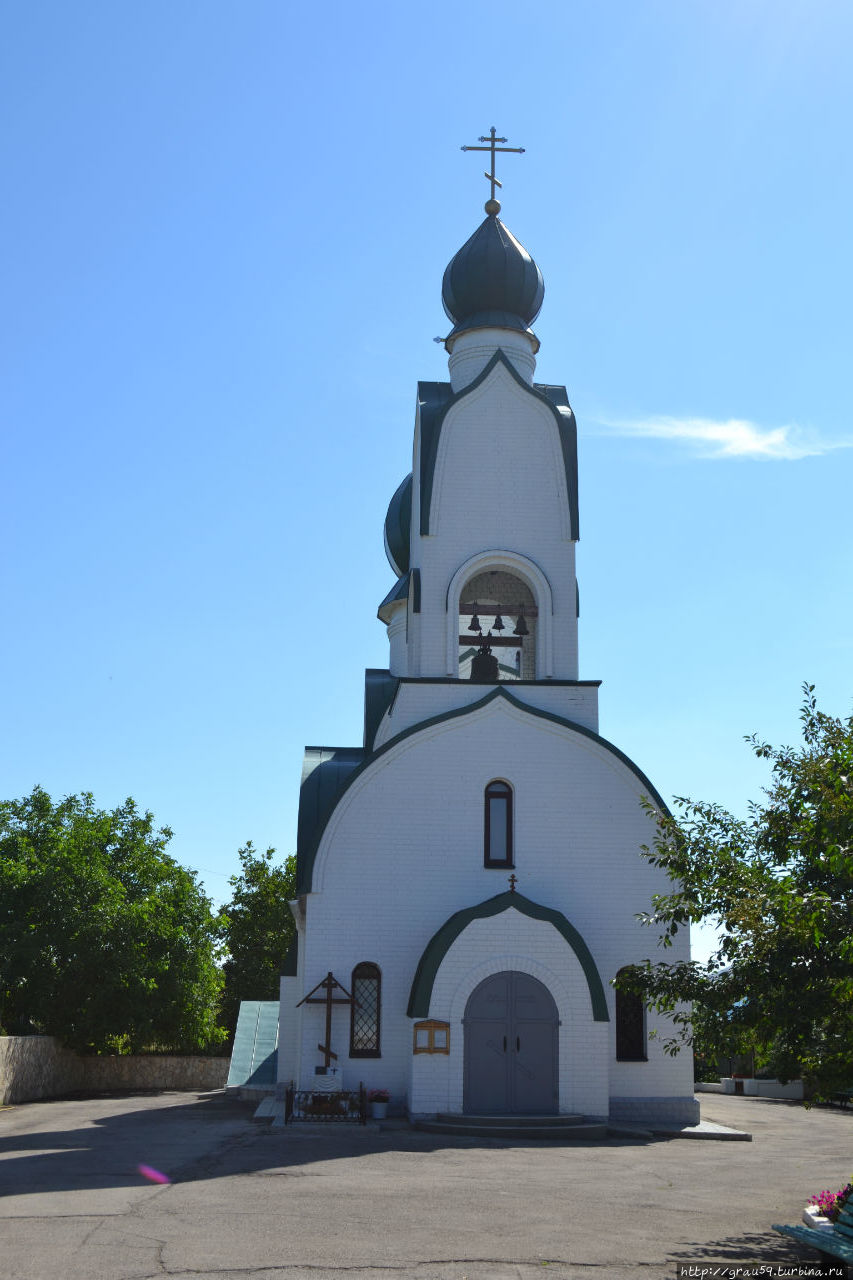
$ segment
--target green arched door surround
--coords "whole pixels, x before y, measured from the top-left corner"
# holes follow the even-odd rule
[[[428,1018],[434,982],[442,961],[453,943],[473,920],[489,918],[510,909],[514,909],[530,918],[548,922],[561,934],[577,957],[586,978],[594,1021],[608,1022],[609,1018],[603,984],[595,962],[583,938],[562,913],[533,902],[518,892],[506,891],[475,906],[463,909],[451,916],[431,938],[418,963],[411,989],[407,1013],[409,1017]]]

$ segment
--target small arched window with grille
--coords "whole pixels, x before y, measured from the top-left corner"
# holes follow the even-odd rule
[[[641,997],[635,994],[621,991],[617,987],[615,1016],[616,1028],[616,1056],[618,1061],[647,1061],[646,1042],[645,1007]],[[620,975],[625,970],[619,970]]]
[[[514,867],[513,856],[513,839],[512,788],[505,781],[495,780],[488,784],[485,791],[484,840],[484,866],[496,868],[510,868]]]
[[[380,1023],[381,977],[378,965],[368,962],[361,962],[353,969],[351,983],[352,1002],[351,1007],[350,1058],[380,1058]]]

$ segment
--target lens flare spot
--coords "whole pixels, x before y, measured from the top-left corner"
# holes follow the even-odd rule
[[[170,1178],[165,1174],[146,1164],[141,1164],[137,1165],[139,1174],[153,1183],[165,1185],[170,1184]]]

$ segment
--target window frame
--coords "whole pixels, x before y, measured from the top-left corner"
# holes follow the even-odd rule
[[[497,778],[491,780],[484,789],[484,869],[514,869],[513,810],[513,787],[504,779]],[[497,860],[491,856],[491,799],[502,799],[506,805],[506,824],[505,857]]]
[[[381,969],[373,962],[360,962],[352,969],[351,982],[352,1003],[350,1009],[350,1035],[349,1058],[381,1058]],[[376,1011],[374,1036],[375,1040],[375,1048],[368,1049],[356,1047],[354,1042],[355,1036],[356,1001],[357,981],[368,979],[376,981]]]
[[[641,996],[632,993],[622,992],[617,988],[615,992],[615,1012],[616,1060],[620,1062],[648,1062],[647,1045],[646,1008]],[[639,1033],[632,1030],[639,1023]],[[620,969],[617,973],[617,979],[624,969]],[[636,1043],[624,1043],[634,1040],[636,1035]]]
[[[450,1055],[450,1022],[428,1019],[414,1023],[413,1032],[413,1054],[439,1054]],[[426,1044],[419,1044],[419,1035],[426,1035]]]

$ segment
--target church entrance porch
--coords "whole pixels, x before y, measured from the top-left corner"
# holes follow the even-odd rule
[[[464,1078],[463,1111],[469,1115],[550,1115],[558,1112],[558,1018],[556,1004],[548,989],[531,975],[518,971],[503,971],[486,979],[475,988],[468,1000],[463,1021],[464,1035]]]

